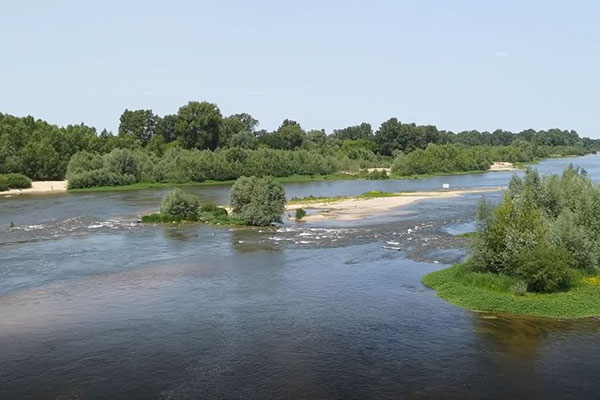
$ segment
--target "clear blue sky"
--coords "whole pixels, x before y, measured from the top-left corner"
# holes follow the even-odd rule
[[[573,129],[586,136],[600,137],[599,101],[600,89],[600,2],[596,1],[345,1],[59,1],[24,1],[3,1],[0,28],[0,111],[21,116],[30,114],[60,125],[80,122],[116,131],[119,117],[124,109],[150,108],[160,115],[172,113],[190,100],[205,100],[217,103],[225,115],[246,111],[260,120],[262,129],[275,129],[284,118],[297,119],[304,127],[330,130],[366,121],[376,127],[392,115],[404,122],[430,123],[449,130],[539,129],[554,127]]]

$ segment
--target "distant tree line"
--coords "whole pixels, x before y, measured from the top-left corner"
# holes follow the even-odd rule
[[[120,118],[119,130],[116,135],[105,130],[99,132],[94,128],[83,124],[58,127],[30,116],[21,118],[0,113],[0,173],[21,173],[35,180],[62,179],[67,175],[67,167],[72,157],[79,152],[98,163],[102,159],[103,167],[91,163],[89,171],[110,171],[113,166],[104,166],[115,155],[114,150],[126,150],[140,159],[147,157],[152,163],[161,162],[166,165],[173,157],[190,157],[204,160],[213,159],[216,164],[204,171],[179,173],[185,177],[200,173],[208,179],[238,176],[237,172],[218,173],[223,157],[235,158],[235,168],[250,168],[263,174],[299,173],[309,170],[327,173],[351,169],[391,165],[392,159],[420,150],[425,151],[430,145],[468,147],[487,146],[519,149],[528,145],[534,158],[555,154],[560,147],[560,155],[568,149],[573,154],[585,154],[596,150],[600,145],[600,141],[581,137],[574,131],[554,129],[541,131],[529,130],[516,133],[500,130],[492,132],[467,131],[456,133],[440,130],[434,126],[400,122],[396,117],[385,121],[375,132],[369,123],[334,130],[329,136],[324,130],[305,130],[298,122],[286,119],[275,131],[258,130],[259,122],[249,114],[243,113],[223,116],[217,105],[206,102],[189,102],[173,114],[158,117],[152,110],[125,110]],[[129,182],[134,174],[126,173],[125,178],[107,175],[105,180]],[[257,155],[266,155],[267,161],[260,167],[246,162],[258,163]],[[290,166],[300,160],[316,164],[300,168]],[[287,160],[281,167],[277,161],[270,165],[278,157]],[[71,176],[84,173],[80,168],[76,174],[75,169],[70,171]],[[297,156],[287,153],[301,151]],[[501,161],[488,158],[488,162]],[[100,176],[98,172],[89,175]]]

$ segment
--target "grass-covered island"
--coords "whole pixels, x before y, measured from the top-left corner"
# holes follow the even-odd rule
[[[213,203],[203,203],[194,195],[177,188],[167,193],[161,201],[160,212],[142,216],[142,222],[151,223],[183,222],[185,221],[209,223],[215,225],[244,226],[265,226],[281,220],[281,216],[285,208],[285,191],[281,183],[275,181],[270,177],[259,178],[255,177],[241,177],[236,180],[230,191],[231,215],[224,207],[220,207]]]
[[[600,187],[591,181],[584,170],[568,167],[561,176],[551,175],[542,177],[534,170],[528,170],[524,178],[513,177],[504,195],[502,203],[494,207],[483,201],[477,213],[477,232],[471,236],[472,257],[466,262],[427,275],[422,279],[425,285],[436,290],[439,296],[458,306],[476,311],[485,311],[558,318],[580,318],[600,315]]]

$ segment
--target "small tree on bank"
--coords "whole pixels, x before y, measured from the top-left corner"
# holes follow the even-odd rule
[[[179,217],[186,219],[193,219],[197,217],[200,204],[199,199],[193,195],[176,188],[164,196],[161,202],[160,210],[161,214]]]
[[[233,216],[248,225],[259,226],[264,226],[281,220],[281,216],[284,211],[286,202],[285,195],[285,191],[282,185],[274,180],[270,177],[259,178],[255,177],[239,177],[231,188],[230,198],[233,214]]]

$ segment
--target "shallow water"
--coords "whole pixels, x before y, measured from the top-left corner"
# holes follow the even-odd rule
[[[134,222],[141,213],[157,207],[164,190],[147,190],[0,199],[0,398],[378,398],[598,398],[600,320],[556,321],[472,313],[449,305],[420,283],[421,276],[467,257],[466,240],[452,235],[469,230],[480,194],[419,202],[383,215],[352,222],[291,223],[262,229],[229,229],[200,225],[178,226],[151,226]],[[286,184],[288,196],[359,194],[368,190],[432,190],[448,182],[455,188],[504,186],[512,174],[499,172],[409,181],[353,181]],[[539,165],[540,170],[555,172],[572,161],[585,167],[593,178],[600,178],[597,155],[567,160],[550,160]],[[190,188],[205,199],[226,203],[228,186]],[[388,242],[403,248],[401,252],[382,249]],[[497,202],[501,193],[488,193],[484,195]]]

